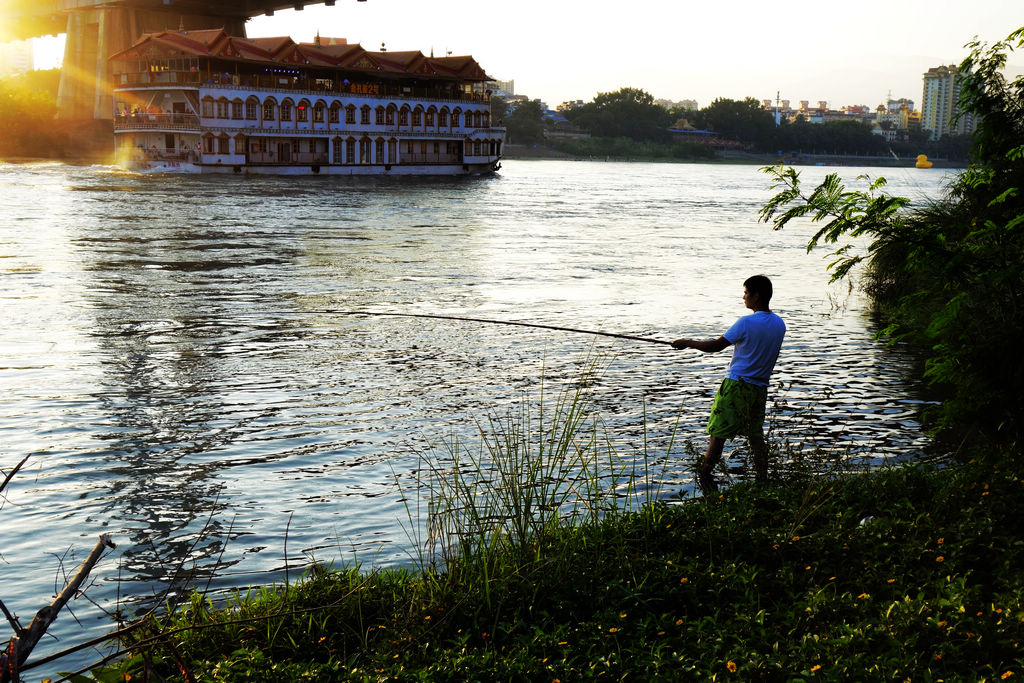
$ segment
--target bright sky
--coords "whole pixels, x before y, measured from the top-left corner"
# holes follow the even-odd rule
[[[937,0],[859,0],[849,3],[796,0],[788,3],[748,0],[703,3],[636,0],[619,4],[549,0],[520,0],[514,3],[494,3],[478,0],[338,0],[334,7],[315,5],[256,18],[248,24],[248,36],[289,36],[299,42],[310,42],[315,35],[346,38],[368,49],[420,50],[425,54],[471,54],[495,79],[515,81],[516,93],[544,100],[551,108],[566,100],[590,101],[599,93],[632,86],[668,100],[695,99],[702,108],[718,97],[774,99],[777,91],[792,102],[826,100],[833,109],[857,103],[875,107],[891,93],[894,98],[909,98],[920,106],[923,72],[933,66],[958,63],[969,51],[962,46],[976,36],[990,45],[1024,24],[1020,0],[982,0],[948,3]],[[1024,70],[1024,52],[1016,52],[1010,58],[1014,73]]]

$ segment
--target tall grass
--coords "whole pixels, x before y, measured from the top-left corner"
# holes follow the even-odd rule
[[[405,500],[426,501],[424,519],[424,505],[407,505],[407,530],[416,548],[420,569],[458,571],[473,576],[486,587],[498,563],[531,561],[554,532],[596,524],[609,513],[641,508],[660,494],[660,479],[649,469],[646,436],[642,453],[625,453],[613,443],[593,406],[593,391],[607,365],[588,357],[581,364],[579,373],[551,398],[544,377],[536,400],[526,396],[504,415],[491,415],[477,427],[475,440],[453,435],[434,452],[421,456],[412,490],[403,491]]]

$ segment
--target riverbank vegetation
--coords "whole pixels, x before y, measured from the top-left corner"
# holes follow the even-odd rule
[[[501,553],[470,552],[439,571],[311,571],[302,583],[239,593],[224,607],[199,596],[167,618],[149,621],[124,639],[131,653],[104,681],[128,672],[132,680],[317,681],[614,680],[997,680],[1024,674],[1024,551],[1017,528],[1024,506],[1024,479],[1020,467],[972,464],[938,470],[914,466],[840,478],[794,477],[768,489],[740,483],[711,501],[647,505],[639,511],[571,527],[554,526]]]
[[[57,131],[55,122],[57,91],[59,80],[59,69],[31,71],[21,75],[0,79],[0,157],[26,157],[47,158],[63,145],[63,134]]]
[[[806,194],[792,169],[771,170],[780,192],[761,213],[777,227],[811,218],[823,225],[809,246],[833,245],[833,277],[851,277],[864,268],[864,282],[890,323],[889,334],[921,349],[925,376],[944,394],[928,422],[957,457],[866,472],[816,467],[823,454],[774,450],[779,467],[769,488],[740,482],[712,499],[673,499],[644,485],[657,478],[643,468],[656,454],[624,454],[609,445],[586,401],[587,375],[550,408],[518,413],[485,428],[475,449],[453,442],[441,466],[426,466],[428,511],[418,547],[444,541],[409,570],[311,569],[303,582],[240,593],[224,604],[198,594],[176,610],[142,619],[121,633],[125,657],[94,674],[102,680],[392,680],[829,680],[998,681],[1024,676],[1024,542],[1018,528],[1024,508],[1024,464],[1021,460],[1022,299],[1024,288],[1024,78],[1008,83],[1000,72],[1007,51],[1024,47],[1024,28],[993,47],[974,45],[961,105],[982,117],[972,166],[958,177],[946,199],[908,213],[908,200],[883,195],[881,179],[865,190],[847,190],[836,176]],[[615,484],[592,487],[595,464],[614,463]],[[602,492],[625,492],[628,502]],[[670,443],[666,456],[681,457]]]

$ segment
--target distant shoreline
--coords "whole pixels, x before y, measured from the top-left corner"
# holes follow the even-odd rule
[[[850,155],[817,155],[783,156],[732,151],[716,151],[716,159],[658,159],[635,157],[609,157],[603,158],[578,156],[547,147],[506,144],[503,148],[502,159],[517,160],[546,160],[640,162],[665,163],[706,163],[768,165],[780,164],[799,166],[861,166],[911,168],[915,166],[916,158],[873,157]],[[932,158],[933,168],[965,168],[965,163]]]

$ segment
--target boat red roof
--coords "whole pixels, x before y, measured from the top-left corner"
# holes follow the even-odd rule
[[[319,37],[315,43],[296,43],[288,37],[244,38],[229,35],[222,29],[186,31],[166,31],[144,34],[130,47],[110,57],[110,61],[123,61],[201,57],[251,63],[265,63],[281,65],[332,68],[344,71],[367,72],[382,76],[399,77],[403,76],[480,81],[491,79],[471,56],[437,58],[424,56],[420,51],[368,52],[358,44],[350,44],[344,39]]]

